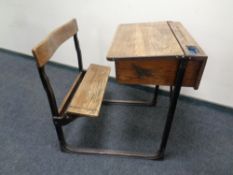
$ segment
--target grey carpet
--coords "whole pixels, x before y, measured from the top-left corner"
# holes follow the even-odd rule
[[[181,97],[178,103],[176,114],[165,156],[164,161],[154,161],[138,159],[90,155],[80,155],[64,153],[60,152],[54,128],[52,122],[48,102],[37,72],[34,60],[26,58],[2,51],[0,53],[0,96],[0,175],[39,175],[44,174],[53,175],[58,175],[63,174],[67,175],[77,174],[86,175],[93,174],[98,175],[109,174],[120,175],[118,174],[150,175],[154,174],[163,175],[187,175],[192,174],[233,175],[233,116],[232,109],[224,108],[188,98]],[[155,152],[158,147],[166,115],[168,104],[168,98],[165,92],[160,92],[157,107],[153,108],[149,107],[142,107],[113,105],[103,106],[101,110],[101,117],[97,119],[81,118],[64,128],[69,143],[82,147],[103,148],[110,148],[122,150],[129,150]],[[55,92],[60,102],[74,79],[76,72],[72,69],[67,68],[57,65],[49,64],[47,68],[52,82],[55,87]],[[114,80],[110,80],[106,94],[106,98],[111,98],[146,99],[152,95],[151,89],[147,88],[118,85]]]

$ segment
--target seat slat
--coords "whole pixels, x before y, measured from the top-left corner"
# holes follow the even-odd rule
[[[62,112],[65,112],[66,105],[73,93],[77,88],[78,83],[82,77],[83,76],[81,72],[80,74],[78,74],[74,81],[69,90],[63,99],[63,100],[59,108],[59,113],[62,114],[64,113]]]
[[[73,114],[71,115],[78,114],[93,117],[98,117],[103,98],[107,83],[109,74],[110,72],[110,68],[106,66],[101,66],[93,64],[91,64],[86,73],[77,91],[74,95],[68,107],[67,112],[69,114]]]

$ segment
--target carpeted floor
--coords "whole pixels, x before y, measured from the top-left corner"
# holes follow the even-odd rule
[[[215,175],[233,175],[233,110],[184,97],[179,100],[175,117],[164,160],[162,161],[155,161],[107,156],[81,155],[62,153],[59,149],[55,131],[52,122],[47,99],[37,72],[34,60],[0,50],[0,96],[0,175],[40,175],[44,174],[49,175],[70,175],[74,174],[87,175],[101,175],[106,174],[117,175],[121,174],[146,175],[198,175],[202,175],[206,174]],[[146,151],[153,152],[158,148],[159,142],[164,124],[168,105],[168,98],[165,92],[160,92],[157,107],[153,108],[149,107],[142,107],[113,105],[103,106],[101,110],[101,117],[97,119],[82,118],[77,120],[65,128],[65,132],[69,143],[82,147],[109,148],[124,150]],[[55,87],[55,92],[60,102],[71,84],[75,76],[75,70],[53,64],[49,64],[48,69],[51,80]],[[105,97],[112,98],[146,99],[152,95],[151,89],[147,88],[117,85],[114,80],[110,80]]]

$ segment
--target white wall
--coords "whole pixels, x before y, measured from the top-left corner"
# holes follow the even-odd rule
[[[28,54],[31,54],[31,48],[37,44],[48,32],[75,16],[79,24],[80,30],[79,34],[85,65],[86,68],[89,63],[96,63],[108,65],[112,66],[112,75],[114,75],[114,66],[112,62],[107,62],[105,57],[116,28],[119,23],[159,21],[164,20],[180,20],[203,48],[209,57],[199,90],[196,91],[191,88],[183,88],[182,93],[198,98],[224,105],[233,107],[233,44],[233,1],[231,0],[137,0],[54,0],[42,0],[38,1],[26,0],[0,0],[0,19],[1,23],[0,32],[0,47],[9,49]],[[70,47],[72,42],[68,42],[59,52],[56,56],[56,61],[73,66],[76,65],[75,55],[72,47]]]

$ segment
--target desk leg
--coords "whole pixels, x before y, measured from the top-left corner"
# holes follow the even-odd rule
[[[105,104],[119,104],[124,105],[122,104],[129,105],[138,105],[142,106],[140,105],[151,106],[155,106],[157,102],[157,99],[159,87],[160,86],[156,85],[154,91],[153,97],[151,101],[147,101],[131,100],[124,100],[108,99],[104,99],[103,102]]]
[[[180,60],[179,68],[176,76],[176,80],[174,89],[174,91],[172,87],[170,90],[171,90],[169,110],[168,109],[167,117],[164,129],[160,146],[158,153],[159,154],[161,158],[163,158],[167,143],[173,120],[175,111],[178,98],[179,97],[181,88],[184,75],[186,67],[188,60],[187,58],[182,58],[184,59]]]

